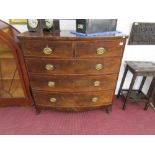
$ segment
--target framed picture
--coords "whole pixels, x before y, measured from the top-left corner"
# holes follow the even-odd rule
[[[27,19],[10,19],[9,22],[11,24],[26,24],[27,23]]]

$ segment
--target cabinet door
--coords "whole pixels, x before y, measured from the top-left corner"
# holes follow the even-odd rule
[[[4,42],[0,40],[0,98],[23,98],[25,97],[24,90],[22,83],[21,78],[19,75],[19,70],[17,69],[17,65],[14,57],[13,50]]]
[[[30,89],[29,81],[24,60],[21,54],[22,52],[19,45],[19,41],[17,37],[20,32],[12,26],[4,21],[0,20],[0,106],[11,106],[16,105],[23,106],[32,105],[33,102],[31,94]]]

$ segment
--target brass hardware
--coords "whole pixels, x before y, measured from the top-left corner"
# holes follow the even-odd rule
[[[93,101],[94,103],[98,101],[98,97],[93,97],[92,99],[92,103]]]
[[[46,46],[43,50],[43,53],[46,55],[48,55],[52,53],[52,49],[47,46],[47,48]]]
[[[96,70],[100,70],[104,67],[103,66],[102,64],[96,64]]]
[[[122,45],[125,43],[121,42],[119,44],[120,46],[124,46]]]
[[[49,87],[54,87],[55,86],[55,82],[51,81],[49,81],[48,84]]]
[[[97,48],[96,52],[97,50],[97,54],[105,54],[103,53],[107,52],[105,48],[101,47],[99,48]]]
[[[55,101],[56,103],[56,98],[50,98],[50,102],[54,103]]]
[[[94,81],[94,85],[95,87],[100,86],[101,82],[99,81]]]
[[[47,64],[45,68],[47,69],[45,70],[53,70],[54,68],[55,67],[51,64]]]

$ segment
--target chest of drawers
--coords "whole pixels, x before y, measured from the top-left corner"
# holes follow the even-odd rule
[[[105,107],[107,111],[111,108],[114,93],[118,75],[119,70],[122,58],[127,37],[125,36],[87,37],[81,37],[73,35],[66,31],[62,31],[61,33],[55,34],[44,33],[44,34],[26,32],[18,36],[19,38],[23,53],[20,53],[23,55],[26,65],[33,97],[37,109],[43,107],[49,107],[57,110],[74,111],[78,111],[98,108]]]

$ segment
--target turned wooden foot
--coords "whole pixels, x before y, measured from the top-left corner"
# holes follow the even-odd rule
[[[112,105],[108,105],[110,106],[106,106],[105,109],[107,114],[111,113],[112,111]]]
[[[41,110],[40,107],[37,107],[35,106],[36,113],[37,115],[40,114]]]

